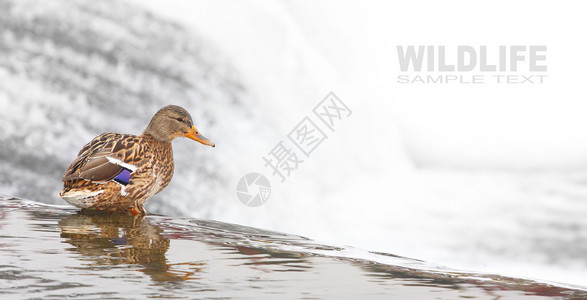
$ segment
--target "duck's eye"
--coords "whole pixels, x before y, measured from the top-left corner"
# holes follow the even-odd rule
[[[178,121],[184,123],[182,122],[186,122],[185,121],[183,118],[179,117],[175,119],[178,120]]]

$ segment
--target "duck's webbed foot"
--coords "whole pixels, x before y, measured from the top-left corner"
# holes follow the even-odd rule
[[[140,215],[146,215],[146,211],[143,206],[142,204],[137,204],[136,206],[131,209],[131,213],[133,216]]]

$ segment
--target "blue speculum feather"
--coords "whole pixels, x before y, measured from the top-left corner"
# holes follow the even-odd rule
[[[115,181],[123,185],[127,185],[128,184],[130,180],[130,176],[132,172],[130,170],[123,168],[121,172],[114,178],[114,182]]]

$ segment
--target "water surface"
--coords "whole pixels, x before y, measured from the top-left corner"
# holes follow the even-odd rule
[[[355,248],[323,245],[303,237],[208,220],[177,218],[158,216],[132,216],[112,214],[84,214],[70,208],[49,206],[13,198],[0,198],[0,299],[68,298],[79,299],[104,298],[109,299],[148,298],[184,299],[189,298],[294,298],[317,299],[346,298],[450,299],[465,298],[500,299],[587,298],[587,291],[549,284],[484,274],[468,274],[431,265],[424,262],[382,253],[372,253]]]

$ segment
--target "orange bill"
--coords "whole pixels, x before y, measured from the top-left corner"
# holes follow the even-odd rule
[[[215,147],[215,144],[213,143],[198,132],[194,125],[192,126],[188,132],[184,134],[184,136],[191,139],[199,142],[205,145]]]

